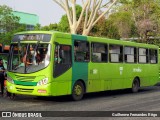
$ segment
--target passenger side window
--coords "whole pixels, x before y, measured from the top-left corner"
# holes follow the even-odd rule
[[[148,63],[148,49],[143,48],[139,48],[139,63]]]
[[[154,64],[158,62],[157,59],[157,50],[151,49],[149,51],[149,60],[151,64]]]
[[[77,62],[89,62],[90,58],[89,49],[89,42],[81,41],[75,41],[74,46],[74,60]]]
[[[95,62],[107,62],[108,61],[107,58],[108,57],[107,54],[107,44],[97,43],[92,43],[92,61]]]
[[[132,47],[124,47],[124,56],[125,62],[130,63],[136,63],[137,61],[137,59],[136,48]]]
[[[115,45],[110,45],[109,48],[110,62],[118,63],[119,62],[123,62],[123,46]]]

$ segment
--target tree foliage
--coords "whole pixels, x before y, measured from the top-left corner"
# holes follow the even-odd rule
[[[13,15],[12,13],[12,9],[5,5],[1,6],[0,7],[0,22],[1,24],[0,25],[1,31],[5,32],[9,32],[15,29],[18,24],[19,20],[19,17]]]
[[[118,32],[117,34],[122,38],[127,38],[131,37],[132,29],[134,23],[132,19],[131,18],[131,14],[125,11],[120,11],[122,12],[118,12],[112,15],[111,15],[109,19],[111,19],[112,23],[109,24],[111,24],[110,26],[114,28],[116,28],[117,32]],[[110,29],[109,25],[108,28],[109,29]]]
[[[20,25],[19,22],[20,18],[16,16],[13,15],[12,10],[11,8],[5,5],[3,5],[1,6],[0,4],[0,43],[10,44],[10,42],[14,33],[17,32],[24,30],[25,30],[26,26],[25,28],[25,25]]]
[[[138,35],[136,36],[139,37],[139,41],[142,42],[152,42],[151,37],[154,38],[159,35],[160,27],[160,1],[158,0],[126,0],[121,3],[123,3],[119,12],[123,10],[124,12],[124,10],[131,14],[131,18],[134,22],[134,28],[132,28],[132,35]],[[134,30],[134,34],[133,34],[133,30]]]
[[[61,18],[61,19],[58,25],[58,30],[62,32],[69,32],[70,31],[69,26],[68,20],[66,15],[63,15]]]
[[[160,33],[160,0],[152,0],[154,1],[146,0],[119,0],[119,1],[114,8],[114,10],[110,11],[110,15],[104,16],[96,23],[90,31],[88,35],[95,36],[101,36],[111,38],[119,39],[123,38],[127,39],[138,38],[139,42],[143,42],[159,44],[158,40],[152,39],[158,37]],[[67,14],[63,15],[60,21],[56,26],[54,29],[56,28],[56,30],[64,32],[70,32],[71,27],[70,26],[68,19]],[[83,34],[84,31],[85,19],[88,14],[87,18],[89,18],[92,13],[92,9],[88,9],[88,13],[84,12],[82,19],[78,28],[77,29],[77,34]],[[79,20],[79,18],[83,9],[83,6],[76,5],[76,20]],[[95,16],[95,18],[97,18],[103,13],[102,11],[98,11]],[[40,29],[47,30],[49,29],[45,29],[43,27]],[[72,10],[72,7],[68,9]],[[54,28],[50,27],[48,27],[52,29]]]

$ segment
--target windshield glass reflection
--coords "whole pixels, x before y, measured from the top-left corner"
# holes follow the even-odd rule
[[[11,57],[10,61],[9,59],[10,66],[9,70],[13,72],[24,73],[30,73],[35,72],[44,68],[47,67],[50,61],[50,44],[43,44],[36,43],[32,44],[13,44],[11,47],[10,59]]]

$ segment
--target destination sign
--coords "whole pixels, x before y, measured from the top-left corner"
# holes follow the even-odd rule
[[[51,38],[51,35],[49,34],[18,34],[20,35],[15,35],[12,41],[12,42],[25,41],[38,41],[49,42]]]

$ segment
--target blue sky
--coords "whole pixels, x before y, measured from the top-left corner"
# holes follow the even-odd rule
[[[0,5],[6,5],[12,8],[13,10],[18,11],[29,13],[37,14],[39,17],[39,23],[43,26],[45,25],[49,25],[51,23],[58,23],[60,20],[62,15],[65,14],[65,10],[64,12],[63,9],[59,7],[56,3],[53,2],[53,0],[0,0]]]

